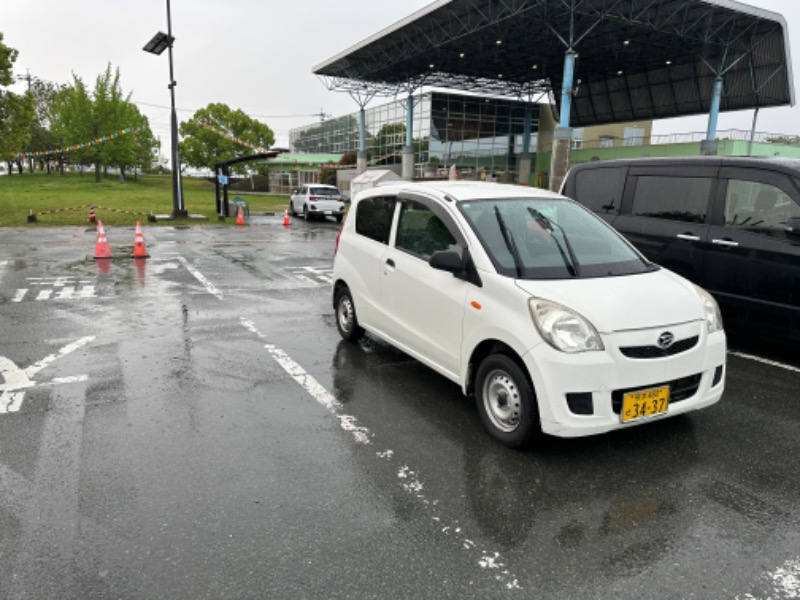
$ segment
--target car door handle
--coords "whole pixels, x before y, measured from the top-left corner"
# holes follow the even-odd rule
[[[700,241],[701,237],[690,234],[677,234],[676,237],[682,240],[689,241]]]
[[[740,243],[727,239],[713,239],[711,243],[725,247],[738,247]]]
[[[395,267],[395,263],[393,259],[390,258],[385,261],[388,266],[393,268]]]

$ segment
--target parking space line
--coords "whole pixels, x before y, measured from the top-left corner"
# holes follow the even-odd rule
[[[197,269],[191,265],[185,257],[178,255],[177,260],[182,263],[191,274],[205,287],[206,291],[220,300],[223,300],[223,293],[215,286],[201,273]]]
[[[800,368],[790,365],[752,355],[734,351],[732,351],[728,354],[749,360],[751,360],[790,371],[800,373]]]
[[[428,511],[435,526],[444,535],[454,537],[464,550],[479,553],[476,563],[480,568],[492,574],[493,578],[506,589],[522,590],[517,577],[510,572],[499,552],[478,549],[474,541],[467,537],[461,526],[456,521],[449,525],[445,521],[438,513],[437,507],[439,501],[428,497],[424,491],[425,485],[408,465],[403,463],[399,468],[397,475],[403,490],[419,502]],[[374,435],[368,428],[358,425],[355,417],[341,413],[342,404],[285,352],[271,344],[266,343],[265,348],[281,367],[317,401],[339,420],[342,429],[351,433],[358,444],[372,444]],[[264,341],[268,339],[251,320],[241,317],[240,321],[243,326]],[[378,459],[389,461],[394,460],[394,451],[388,449],[374,453]]]

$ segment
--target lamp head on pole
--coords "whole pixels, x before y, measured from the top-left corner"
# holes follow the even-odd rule
[[[144,51],[157,55],[160,55],[166,49],[170,47],[175,38],[168,35],[162,32],[158,32],[143,48]]]

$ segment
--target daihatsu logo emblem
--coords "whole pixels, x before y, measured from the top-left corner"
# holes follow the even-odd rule
[[[658,338],[657,343],[658,346],[663,349],[666,349],[673,345],[675,339],[672,333],[667,331],[662,333]]]

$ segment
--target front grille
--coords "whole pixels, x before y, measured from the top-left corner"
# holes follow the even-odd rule
[[[615,414],[619,414],[621,409],[622,401],[624,394],[635,391],[665,386],[670,386],[669,404],[673,404],[689,398],[696,394],[700,384],[702,373],[693,375],[670,381],[644,386],[612,391],[612,408]]]
[[[623,347],[619,348],[623,355],[629,358],[640,359],[648,359],[661,358],[675,355],[688,350],[696,346],[699,340],[699,336],[695,336],[674,342],[670,347],[665,349],[657,346],[643,346]]]

